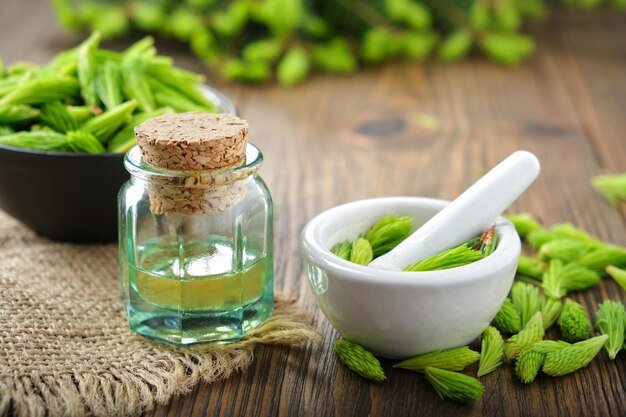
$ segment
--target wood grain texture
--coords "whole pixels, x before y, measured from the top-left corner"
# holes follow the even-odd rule
[[[265,162],[261,172],[274,196],[275,206],[276,288],[299,298],[301,306],[312,313],[324,341],[314,346],[257,349],[253,367],[220,384],[203,385],[148,414],[155,417],[228,416],[412,416],[416,415],[513,416],[590,415],[615,416],[626,414],[626,365],[623,353],[613,362],[603,352],[588,368],[561,378],[539,377],[535,383],[525,386],[516,381],[509,366],[483,378],[487,394],[474,404],[462,405],[439,400],[422,376],[391,368],[392,362],[382,361],[389,378],[383,383],[367,383],[338,363],[330,345],[338,336],[319,311],[305,278],[297,250],[300,228],[314,215],[337,204],[368,197],[408,194],[452,199],[485,171],[517,148],[535,152],[544,165],[541,177],[510,210],[533,212],[547,224],[569,221],[615,244],[626,245],[626,218],[592,191],[588,182],[595,174],[626,171],[626,15],[606,10],[589,12],[560,12],[530,28],[539,41],[536,57],[515,69],[505,69],[474,58],[451,66],[438,63],[393,63],[348,77],[316,77],[307,84],[292,89],[217,85],[234,99],[251,128],[250,138],[265,152]],[[42,0],[0,0],[0,53],[6,61],[29,60],[44,63],[59,50],[75,44],[81,37],[58,30],[46,5]],[[573,295],[575,299],[585,304],[594,320],[597,304],[608,298],[624,301],[624,292],[610,280],[604,280],[597,289]],[[179,45],[158,41],[160,52],[173,55],[178,64],[202,72],[202,66]],[[438,127],[423,121],[435,117]]]

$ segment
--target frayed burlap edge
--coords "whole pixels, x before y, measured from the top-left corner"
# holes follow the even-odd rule
[[[245,370],[253,361],[253,349],[257,344],[278,345],[292,345],[320,339],[320,334],[310,323],[310,317],[296,306],[295,301],[279,294],[276,299],[274,315],[257,328],[249,332],[243,340],[230,344],[215,344],[182,349],[173,349],[147,340],[143,343],[152,344],[167,353],[161,367],[155,367],[152,361],[147,367],[139,363],[133,369],[113,370],[97,374],[76,372],[53,376],[49,375],[41,376],[35,373],[27,376],[0,375],[0,415],[12,414],[17,417],[96,416],[135,416],[151,410],[158,404],[165,404],[175,395],[188,393],[201,381],[209,383],[226,379],[234,373]]]

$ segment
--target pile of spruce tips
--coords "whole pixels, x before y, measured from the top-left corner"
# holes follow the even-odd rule
[[[479,361],[477,377],[482,377],[496,370],[505,363],[513,364],[516,377],[523,383],[533,382],[540,371],[554,377],[572,373],[588,365],[604,347],[611,360],[624,348],[626,328],[626,310],[622,303],[610,300],[601,303],[596,314],[597,320],[593,327],[583,306],[566,296],[572,291],[579,291],[594,287],[605,276],[610,276],[626,291],[626,248],[605,243],[570,224],[558,224],[548,229],[527,214],[509,216],[520,236],[533,251],[534,256],[521,255],[517,270],[516,281],[493,321],[481,336],[481,352],[474,351],[468,346],[427,353],[396,363],[394,367],[423,373],[440,397],[460,402],[468,402],[481,397],[484,392],[484,385],[476,378],[461,372],[471,364]],[[392,249],[412,232],[411,218],[387,216],[374,225],[366,234],[353,242],[347,241],[334,246],[331,251],[342,258],[364,265]],[[445,269],[470,263],[489,255],[498,244],[492,228],[476,239],[417,263],[427,265],[424,269],[410,265],[404,271]],[[340,360],[353,371],[365,378],[382,382],[386,377],[378,359],[361,346],[347,340],[337,340],[334,346]],[[556,323],[562,340],[544,340],[545,332]],[[506,342],[502,334],[508,335]]]
[[[175,67],[171,59],[156,55],[152,37],[140,40],[122,53],[99,49],[100,33],[96,33],[76,47],[58,54],[51,62],[44,66],[26,62],[18,62],[7,68],[0,62],[0,145],[40,151],[92,153],[124,153],[136,144],[133,130],[135,126],[151,118],[168,113],[191,111],[203,111],[214,112],[217,108],[198,90],[198,83],[203,80],[202,76]]]
[[[185,43],[216,74],[229,79],[248,82],[266,82],[274,79],[285,86],[302,82],[315,71],[336,74],[353,73],[363,66],[380,63],[396,59],[423,60],[433,57],[445,61],[457,61],[475,52],[503,65],[515,65],[532,55],[535,49],[534,39],[524,32],[526,22],[542,18],[556,5],[587,8],[607,3],[623,10],[626,0],[456,0],[434,1],[412,0],[116,0],[51,0],[62,26],[73,29],[102,31],[106,36],[117,37],[138,31],[170,37]]]

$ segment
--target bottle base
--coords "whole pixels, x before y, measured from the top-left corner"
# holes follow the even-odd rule
[[[141,311],[133,310],[131,306],[126,316],[133,318],[129,321],[131,330],[138,334],[162,343],[178,346],[184,346],[202,343],[222,343],[235,341],[241,339],[245,333],[255,328],[272,315],[273,311],[273,299],[269,303],[262,297],[255,302],[240,307],[222,311],[187,311],[182,314],[176,310],[157,309],[150,311]]]

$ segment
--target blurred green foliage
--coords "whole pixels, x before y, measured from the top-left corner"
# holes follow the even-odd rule
[[[51,0],[62,25],[71,29],[97,30],[105,37],[123,36],[132,30],[158,34],[185,42],[214,72],[229,79],[250,82],[263,82],[274,79],[285,85],[293,85],[305,80],[313,70],[329,73],[349,73],[357,70],[361,65],[377,63],[396,58],[423,60],[431,56],[446,61],[456,61],[475,51],[502,65],[515,65],[533,54],[535,47],[533,39],[521,31],[526,20],[544,17],[550,7],[560,4],[582,8],[589,8],[605,2],[623,10],[626,6],[626,0]]]

